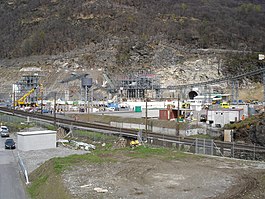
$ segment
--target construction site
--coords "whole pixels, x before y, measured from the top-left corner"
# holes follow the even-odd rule
[[[52,125],[56,130],[43,130],[11,133],[18,144],[18,149],[30,172],[29,180],[33,181],[42,175],[42,171],[47,171],[48,180],[39,192],[47,198],[58,198],[56,194],[66,198],[65,191],[54,192],[42,191],[44,186],[50,188],[58,184],[68,190],[70,195],[79,198],[114,198],[128,196],[136,198],[165,196],[173,199],[177,193],[180,198],[198,197],[203,199],[210,197],[220,199],[230,198],[245,193],[245,189],[250,189],[249,194],[264,194],[260,190],[263,186],[261,177],[264,166],[262,162],[257,162],[264,160],[265,141],[262,135],[264,112],[264,105],[262,101],[245,101],[239,98],[240,79],[254,75],[262,77],[265,86],[265,69],[234,76],[203,82],[166,86],[162,84],[158,75],[141,71],[132,75],[112,75],[105,70],[83,72],[79,71],[71,72],[59,77],[57,82],[52,87],[43,71],[26,71],[12,87],[11,100],[7,107],[0,107],[1,111],[10,114],[2,116],[2,120],[11,121],[16,117],[20,117],[21,124],[35,123],[41,126]],[[63,182],[55,179],[53,157],[64,156],[72,154],[84,154],[76,157],[80,159],[94,157],[93,150],[104,150],[110,144],[112,145],[111,152],[101,155],[113,159],[114,163],[107,162],[103,164],[80,163],[68,164],[75,169],[67,170],[61,175]],[[224,129],[225,126],[246,120],[248,126],[247,118],[254,116],[259,119],[261,125],[251,124],[247,131],[249,136],[244,136],[247,130]],[[255,165],[250,162],[238,163],[236,159],[255,160]],[[142,151],[147,156],[143,159],[137,156]],[[154,190],[154,187],[163,187],[164,191]],[[253,182],[258,183],[256,187],[252,186]],[[240,172],[233,172],[240,167]],[[223,158],[232,158],[227,160]]]
[[[143,102],[148,101],[148,105],[147,109],[167,109],[169,104],[173,109],[186,109],[192,111],[199,111],[210,106],[215,108],[223,103],[228,103],[228,109],[236,106],[234,105],[244,105],[253,103],[256,105],[262,105],[263,101],[246,101],[239,98],[239,81],[243,78],[259,75],[263,77],[263,85],[265,88],[265,74],[264,69],[255,70],[244,74],[207,81],[189,84],[165,86],[161,84],[159,76],[145,71],[141,71],[136,73],[125,75],[114,75],[109,73],[107,69],[99,69],[95,71],[91,70],[87,72],[73,72],[61,78],[52,90],[49,84],[45,72],[37,68],[32,68],[23,71],[23,74],[19,80],[13,84],[12,89],[9,93],[11,99],[7,100],[9,106],[15,107],[16,109],[51,112],[57,103],[57,111],[64,112],[84,112],[95,113],[105,111],[111,111],[126,110],[135,112],[146,108]],[[244,112],[244,116],[249,116],[249,112]],[[155,116],[159,119],[159,113]],[[225,108],[220,105],[220,109]]]

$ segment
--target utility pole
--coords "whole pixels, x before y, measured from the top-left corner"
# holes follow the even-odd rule
[[[89,94],[88,90],[88,86],[86,84],[85,88],[86,98],[85,97],[86,101],[86,111],[88,115],[90,112],[89,108],[90,109],[89,99],[88,94]]]
[[[265,113],[265,71],[263,71],[263,79],[262,77],[263,81],[263,110]],[[263,64],[263,69],[265,69],[264,60],[264,56],[263,54],[263,58],[262,61],[263,59],[263,63],[262,66]]]
[[[145,101],[146,101],[145,106],[146,107],[145,112],[145,126],[146,140],[148,138],[147,127],[147,119],[148,115],[147,108],[147,98],[146,96]]]
[[[180,116],[179,118],[180,114],[180,96],[178,92],[178,104],[177,117],[177,136],[181,135],[180,134],[179,122]]]
[[[16,98],[15,89],[15,85],[13,88],[13,115],[14,115],[16,104]]]
[[[264,70],[262,76],[263,84],[263,109],[265,113],[265,72]],[[262,61],[262,65],[263,69],[265,69],[264,60],[265,62],[265,55],[263,54],[259,54],[258,56],[258,60],[261,61]]]
[[[41,114],[43,114],[43,88],[41,84],[40,88],[41,96]]]
[[[56,91],[54,94],[54,126],[56,126]]]
[[[239,98],[238,100],[239,96],[239,92],[238,94],[239,88],[239,82],[240,81],[236,80],[236,89],[235,93],[236,97],[236,102],[237,106],[238,104]]]

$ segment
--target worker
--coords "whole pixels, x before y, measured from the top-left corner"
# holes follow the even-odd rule
[[[193,120],[193,112],[191,110],[190,115],[190,119]]]

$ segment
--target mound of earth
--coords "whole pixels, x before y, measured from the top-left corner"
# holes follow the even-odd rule
[[[235,128],[234,133],[234,139],[238,141],[239,140],[243,141],[247,143],[250,143],[262,146],[265,146],[265,113],[263,113],[258,115],[257,115],[247,119],[246,121],[242,121],[240,126],[238,127],[240,128]]]

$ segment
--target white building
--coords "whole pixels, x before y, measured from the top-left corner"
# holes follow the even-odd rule
[[[17,145],[18,149],[24,151],[35,150],[48,149],[52,148],[56,148],[56,131],[46,130],[42,131],[24,132],[18,132],[17,135]]]
[[[239,121],[241,121],[243,117],[244,113],[243,109],[223,109],[221,110],[208,110],[207,113],[207,119],[211,125],[212,124],[215,127],[222,127],[226,124],[233,123]]]

